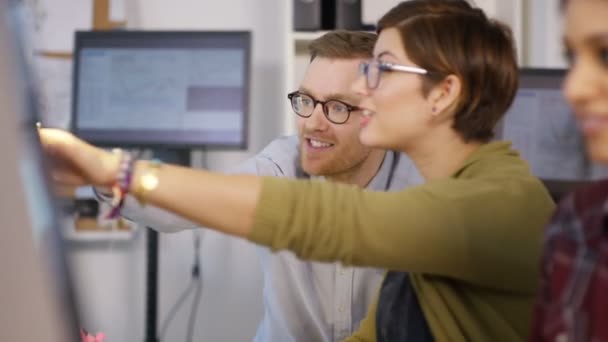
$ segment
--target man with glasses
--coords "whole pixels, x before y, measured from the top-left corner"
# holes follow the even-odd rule
[[[361,126],[361,110],[357,107],[360,97],[351,90],[351,86],[358,77],[359,64],[371,58],[376,34],[360,32],[334,31],[326,34],[311,43],[309,49],[311,60],[299,88],[287,95],[297,119],[298,136],[277,139],[264,149],[258,157],[264,156],[276,163],[275,171],[262,173],[287,177],[321,179],[347,183],[377,191],[398,190],[422,181],[410,160],[406,157],[397,153],[368,148],[359,141]],[[356,331],[379,287],[384,270],[343,267],[338,264],[300,261],[292,252],[271,253],[268,249],[260,248],[264,278],[264,318],[258,330],[255,341],[341,341]]]
[[[410,160],[402,154],[368,148],[360,143],[361,112],[357,106],[360,98],[350,88],[359,75],[359,65],[371,58],[376,37],[375,33],[336,31],[328,33],[312,42],[309,47],[311,60],[299,89],[286,95],[297,117],[298,136],[280,137],[232,172],[283,177],[337,181],[378,191],[398,190],[423,182]],[[356,331],[370,304],[377,293],[384,271],[379,269],[343,267],[338,264],[300,261],[292,252],[273,253],[266,248],[258,247],[264,281],[263,297],[264,315],[254,341],[261,342],[318,341],[341,341]],[[122,215],[165,232],[194,228],[193,224],[154,208],[141,209],[132,199],[128,198]]]

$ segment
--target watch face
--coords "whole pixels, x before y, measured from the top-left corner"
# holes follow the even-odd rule
[[[159,182],[158,178],[156,174],[150,173],[146,173],[148,174],[143,175],[141,181],[141,185],[145,191],[150,191],[156,188]]]

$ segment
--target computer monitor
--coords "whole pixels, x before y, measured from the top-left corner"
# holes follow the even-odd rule
[[[0,119],[0,159],[2,163],[2,176],[0,180],[0,216],[2,220],[2,236],[0,240],[0,269],[2,273],[0,284],[0,341],[43,341],[62,342],[79,340],[78,324],[71,283],[63,248],[57,212],[49,188],[35,123],[37,116],[31,80],[27,73],[26,59],[22,49],[23,37],[19,36],[23,23],[19,21],[20,1],[0,1],[0,90],[0,101],[2,108]]]
[[[72,108],[72,128],[76,135],[99,146],[187,148],[212,147],[243,149],[247,146],[250,58],[250,32],[117,31],[92,31],[88,32],[77,32],[75,39]]]
[[[584,142],[571,109],[564,97],[562,91],[566,70],[560,69],[520,69],[519,88],[512,105],[504,117],[501,128],[501,138],[512,141],[514,147],[530,165],[532,172],[544,181],[553,195],[558,198],[573,187],[590,180],[591,165],[585,153]]]

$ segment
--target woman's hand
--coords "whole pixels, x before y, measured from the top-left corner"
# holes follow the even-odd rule
[[[106,186],[111,186],[115,181],[119,169],[120,155],[109,152],[91,145],[76,137],[69,132],[63,130],[48,128],[40,128],[39,133],[43,149],[49,157],[52,169],[51,174],[54,181],[64,186],[79,186],[83,185]]]

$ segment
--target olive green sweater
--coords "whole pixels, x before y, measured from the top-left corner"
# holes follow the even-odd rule
[[[264,179],[260,201],[256,209],[253,230],[249,238],[274,250],[289,249],[302,258],[321,261],[340,261],[347,265],[370,266],[409,272],[419,301],[432,333],[437,341],[523,341],[527,335],[533,299],[537,287],[542,229],[554,207],[553,201],[540,181],[531,175],[528,166],[506,142],[495,142],[481,146],[450,178],[428,182],[423,185],[398,192],[369,192],[356,187],[316,181],[297,181],[274,178]],[[359,331],[349,341],[375,341],[375,305],[372,306]]]

